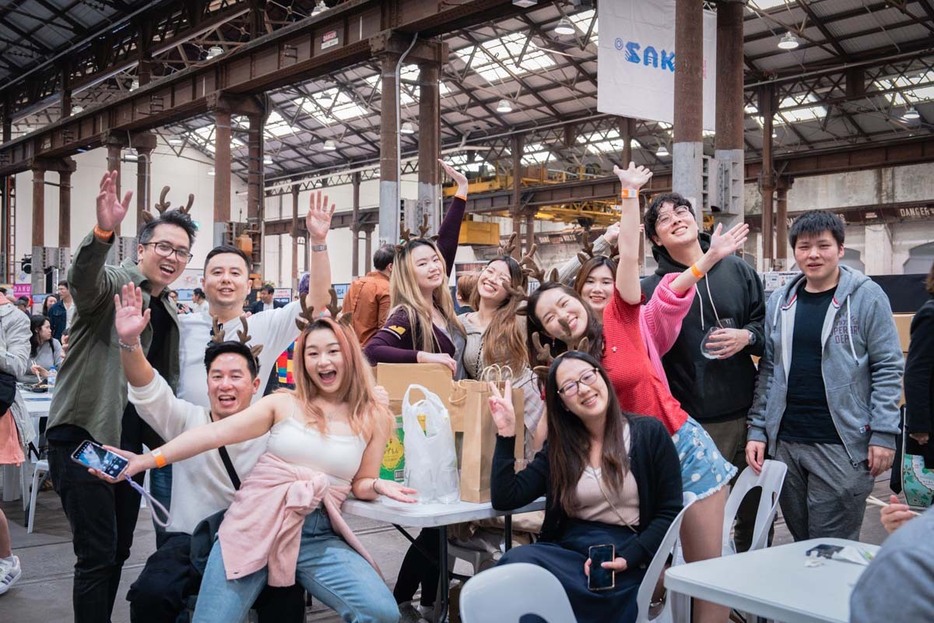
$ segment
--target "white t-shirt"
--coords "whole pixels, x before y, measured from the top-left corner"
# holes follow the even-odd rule
[[[234,497],[235,489],[218,450],[213,449],[174,464],[171,497],[171,519],[166,529],[170,532],[182,532],[191,534],[200,521],[217,512],[228,508]],[[209,410],[176,398],[163,378],[157,373],[152,382],[142,387],[128,386],[128,398],[136,407],[138,414],[167,442],[185,431],[210,423]],[[266,449],[268,433],[255,439],[228,446],[227,450],[239,478],[244,480]]]
[[[208,313],[179,314],[180,339],[179,344],[180,374],[177,391],[178,397],[206,408],[210,406],[207,394],[207,374],[204,364],[204,353],[211,338],[212,318]],[[254,315],[247,319],[251,345],[264,345],[259,356],[261,387],[265,384],[278,357],[298,336],[300,332],[295,322],[301,311],[300,303],[296,300],[285,307]],[[225,339],[238,340],[237,332],[243,328],[239,317],[224,323]],[[258,392],[253,398],[253,402],[262,397],[262,392]]]
[[[65,304],[66,312],[66,330],[73,326],[76,310],[76,306],[72,300],[71,305]]]

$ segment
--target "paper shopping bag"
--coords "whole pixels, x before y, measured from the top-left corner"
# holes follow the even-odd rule
[[[487,381],[462,380],[456,383],[452,398],[459,413],[463,424],[460,464],[461,470],[460,488],[462,501],[478,503],[489,501],[491,496],[490,488],[492,461],[496,439],[496,427],[489,408],[490,389]],[[521,389],[512,389],[512,401],[516,414],[516,436],[515,455],[516,459],[524,459],[524,396]],[[498,383],[502,391],[502,383]]]

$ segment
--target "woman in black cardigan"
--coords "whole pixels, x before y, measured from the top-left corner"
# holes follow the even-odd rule
[[[923,446],[926,467],[930,468],[934,467],[934,443],[929,438],[934,431],[934,265],[933,263],[926,282],[926,289],[932,297],[921,307],[912,320],[910,330],[910,342],[907,357],[904,378],[905,398],[907,413],[907,426],[910,436]]]
[[[525,470],[514,473],[515,417],[510,399],[504,400],[494,387],[489,406],[499,434],[493,459],[492,506],[499,510],[511,510],[526,505],[543,494],[548,498],[540,542],[509,550],[498,563],[528,562],[544,567],[562,582],[578,621],[616,621],[622,623],[634,621],[637,614],[636,596],[645,570],[674,518],[682,507],[682,491],[679,462],[675,448],[664,426],[656,419],[622,413],[604,368],[591,356],[579,351],[568,351],[557,358],[550,367],[545,387],[549,429],[547,443]],[[603,591],[588,590],[589,546],[614,543],[617,558],[602,566],[615,571],[615,588]],[[508,383],[505,396],[511,395]]]

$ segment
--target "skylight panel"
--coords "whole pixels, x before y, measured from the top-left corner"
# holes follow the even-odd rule
[[[591,26],[591,22],[593,22],[593,29],[590,42],[598,46],[598,27],[599,19],[594,19],[596,11],[592,9],[584,11],[569,16],[570,20],[579,31],[583,34],[587,33]]]
[[[934,100],[934,71],[927,71],[920,74],[898,76],[894,78],[886,78],[877,80],[874,85],[881,90],[890,90],[897,89],[898,93],[891,94],[890,99],[894,105],[915,104],[921,102]]]
[[[747,8],[755,8],[761,11],[767,11],[779,7],[783,7],[787,5],[793,5],[797,4],[796,0],[749,0]]]
[[[302,97],[293,101],[325,128],[338,122],[357,118],[369,114],[369,110],[360,105],[345,92],[334,87],[316,93],[309,97]]]
[[[612,129],[603,133],[599,131],[588,134],[579,135],[577,138],[577,143],[586,145],[587,151],[592,154],[599,155],[605,153],[619,153],[623,151],[624,147],[624,140],[620,137],[619,130]],[[631,139],[631,148],[640,148],[643,146],[635,139]]]
[[[473,46],[469,46],[453,52],[465,63],[470,63],[469,68],[490,82],[502,81],[511,78],[511,74],[517,76],[536,71],[542,71],[554,66],[555,62],[546,52],[537,47],[525,45],[528,35],[524,33],[514,33]],[[521,63],[517,63],[521,56]]]
[[[419,89],[417,83],[420,71],[417,65],[412,64],[403,66],[400,71],[400,101],[401,105],[405,106],[417,103],[419,99]],[[374,74],[363,79],[366,84],[378,93],[381,93],[381,74]],[[442,97],[450,93],[450,90],[444,81],[439,81],[439,92]]]
[[[819,101],[812,93],[805,96],[790,96],[783,99],[780,104],[775,120],[775,125],[781,125],[785,123],[803,122],[823,119],[827,116],[827,111],[826,107],[818,104]],[[790,110],[782,110],[784,109],[803,105],[805,104],[814,104],[801,108],[797,108]]]
[[[550,160],[552,156],[551,152],[544,147],[541,143],[536,144],[531,144],[527,146],[521,159],[523,165],[545,164]]]
[[[280,138],[294,134],[296,130],[290,126],[286,120],[282,118],[278,111],[273,110],[268,116],[265,125],[265,132],[275,138]]]

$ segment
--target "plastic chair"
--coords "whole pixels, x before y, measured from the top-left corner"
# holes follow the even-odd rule
[[[49,473],[49,465],[48,461],[43,459],[35,462],[29,494],[29,502],[27,524],[27,533],[33,533],[35,511],[40,479],[41,476]]]
[[[734,544],[730,534],[739,507],[746,494],[754,487],[761,487],[762,491],[758,506],[750,551],[761,549],[766,547],[769,529],[777,513],[779,502],[779,497],[788,468],[783,462],[772,460],[765,460],[761,472],[757,475],[749,466],[742,472],[734,485],[725,507],[723,531],[723,555],[730,555],[736,553]]]
[[[675,617],[675,601],[670,594],[665,600],[662,610],[658,612],[654,618],[650,618],[650,610],[653,595],[667,563],[669,555],[673,553],[679,542],[681,524],[687,510],[696,500],[696,494],[686,491],[683,495],[683,508],[672,522],[653,558],[647,569],[637,594],[638,615],[635,623],[646,623],[653,621],[660,623],[664,623],[682,619]]]
[[[476,575],[465,583],[460,596],[460,612],[463,623],[487,623],[494,620],[500,623],[518,623],[523,615],[538,615],[550,623],[575,623],[575,618],[564,588],[556,577],[541,567],[527,563],[513,563],[492,568]]]

